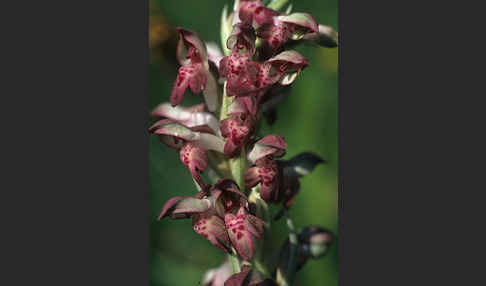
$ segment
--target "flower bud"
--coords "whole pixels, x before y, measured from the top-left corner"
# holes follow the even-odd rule
[[[326,254],[331,244],[334,239],[332,233],[325,229],[318,226],[309,226],[304,229],[299,235],[299,241],[303,250],[304,250],[304,254],[314,259],[320,258]]]

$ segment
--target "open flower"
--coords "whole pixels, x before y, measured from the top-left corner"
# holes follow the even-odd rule
[[[279,202],[281,198],[279,194],[280,182],[283,178],[283,177],[277,163],[274,159],[284,156],[286,151],[287,145],[284,139],[279,135],[273,134],[265,137],[255,143],[253,149],[248,155],[249,161],[256,164],[256,165],[247,169],[244,176],[244,183],[247,188],[252,188],[261,183],[261,189],[260,194],[262,199],[268,203],[275,203]]]
[[[192,217],[192,225],[195,232],[201,235],[205,238],[212,244],[216,246],[225,252],[230,253],[229,243],[229,239],[223,219],[215,212],[211,199],[207,195],[206,190],[203,190],[192,197],[176,197],[172,198],[166,202],[161,213],[158,218],[159,220],[165,217],[169,217],[173,219],[187,218]]]
[[[246,114],[242,113],[243,114],[236,114],[231,118],[226,118],[220,122],[221,133],[223,137],[227,139],[224,146],[224,154],[231,158],[237,156],[240,152],[242,148],[248,140],[252,132],[253,128],[253,122],[251,117]]]
[[[232,244],[240,256],[245,260],[250,261],[253,257],[255,245],[255,241],[263,236],[263,221],[259,218],[250,214],[246,208],[240,207],[236,214],[230,213],[226,213],[224,217],[225,224]]]
[[[238,187],[234,181],[227,179],[220,179],[214,186],[212,190],[214,198],[214,203],[217,213],[223,216],[230,240],[238,253],[243,259],[250,261],[253,257],[255,241],[263,236],[263,221],[259,218],[251,214],[248,208],[248,199],[239,191]]]
[[[243,1],[239,7],[238,14],[239,18],[242,22],[250,24],[256,29],[258,37],[264,39],[264,44],[263,49],[266,56],[270,56],[280,51],[285,44],[292,40],[301,40],[305,35],[313,33],[319,34],[319,30],[318,23],[310,14],[304,13],[281,14],[271,9],[266,7],[259,1]]]
[[[235,248],[239,255],[244,259],[249,261],[253,258],[255,240],[263,237],[263,221],[249,212],[248,205],[248,200],[240,191],[235,182],[229,179],[221,179],[213,186],[208,186],[195,195],[190,197],[174,197],[166,202],[158,219],[166,217],[174,219],[187,218],[192,217],[193,229],[208,240],[214,245],[226,252],[230,254],[231,244]]]
[[[159,135],[160,140],[169,147],[180,151],[180,159],[189,170],[192,176],[200,186],[201,188],[205,188],[205,185],[200,177],[198,172],[202,172],[207,168],[208,160],[206,153],[207,150],[214,150],[223,153],[224,149],[224,141],[219,137],[210,133],[193,131],[199,127],[197,126],[190,128],[183,125],[170,119],[164,119],[156,122],[153,126],[148,129],[151,133]]]
[[[234,25],[232,31],[227,40],[226,44],[228,49],[236,52],[243,53],[247,53],[252,57],[255,53],[255,49],[256,33],[253,27],[249,23],[241,22]]]
[[[208,57],[207,49],[204,43],[199,36],[195,32],[181,28],[177,28],[180,34],[180,38],[177,47],[177,58],[181,66],[179,69],[178,73],[170,98],[172,106],[178,105],[181,101],[184,93],[188,86],[194,94],[199,94],[203,91],[209,111],[215,111],[217,107],[217,84],[215,79],[209,70]]]
[[[277,134],[272,134],[266,136],[255,143],[252,150],[248,155],[248,160],[253,163],[265,157],[274,158],[279,158],[285,156],[286,152],[287,145],[283,137]]]
[[[247,169],[244,176],[244,183],[246,187],[251,188],[255,186],[260,183],[261,185],[260,195],[263,200],[268,203],[276,203],[280,201],[279,190],[280,181],[282,177],[276,161],[272,159],[268,158],[263,158],[258,160],[256,166]]]

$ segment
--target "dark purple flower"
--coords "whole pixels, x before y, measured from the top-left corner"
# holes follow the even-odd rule
[[[198,172],[202,172],[207,169],[208,164],[208,160],[207,156],[205,152],[202,148],[191,143],[187,143],[180,151],[180,159],[183,163],[189,170],[192,176],[202,189],[206,187],[200,176]]]
[[[149,130],[151,132],[159,136],[160,140],[169,147],[180,151],[180,159],[189,170],[192,176],[201,187],[202,188],[206,188],[198,173],[203,171],[207,168],[208,160],[206,153],[207,150],[214,150],[223,153],[225,143],[220,137],[210,133],[198,132],[193,130],[203,130],[203,127],[210,123],[206,120],[201,120],[201,125],[196,124],[197,121],[192,121],[188,119],[191,123],[195,123],[194,128],[189,128],[181,124],[170,119],[164,119],[156,122]],[[214,130],[208,127],[209,130]]]
[[[253,127],[253,123],[251,117],[246,114],[237,114],[230,118],[225,119],[220,122],[221,133],[223,137],[227,139],[227,140],[224,146],[224,154],[231,158],[236,156],[240,153],[241,149],[247,142],[252,132]]]
[[[181,101],[184,93],[188,86],[189,86],[194,94],[199,94],[204,91],[205,100],[209,110],[213,111],[216,110],[217,100],[217,83],[213,76],[209,70],[208,57],[207,49],[204,43],[198,35],[198,34],[192,31],[180,28],[177,28],[180,34],[180,38],[177,47],[177,58],[181,66],[179,69],[178,74],[170,98],[171,105],[174,106],[178,105]]]
[[[248,158],[250,162],[254,163],[261,159],[265,157],[275,158],[279,158],[285,156],[286,152],[287,145],[283,137],[277,134],[272,134],[266,136],[255,143],[252,150],[248,153]]]
[[[223,217],[227,230],[231,242],[240,256],[249,262],[253,257],[255,240],[261,238],[263,235],[263,221],[249,212],[247,199],[240,191],[235,182],[229,179],[220,179],[213,187],[211,191],[216,212]]]
[[[251,188],[255,186],[260,183],[261,185],[260,195],[263,200],[268,203],[276,203],[280,201],[279,190],[280,181],[282,177],[276,161],[270,158],[265,157],[256,161],[256,166],[251,167],[247,169],[244,175],[244,183],[246,187]]]
[[[263,236],[263,221],[259,218],[250,214],[246,208],[241,207],[236,214],[230,213],[225,213],[224,219],[228,234],[232,244],[238,253],[244,260],[251,261],[253,257],[255,245],[255,241]]]
[[[192,217],[192,222],[194,230],[208,240],[214,245],[226,252],[230,253],[230,245],[234,246],[238,254],[244,259],[250,261],[253,257],[255,241],[263,236],[263,221],[249,212],[247,196],[240,192],[236,183],[229,179],[221,179],[213,186],[208,186],[192,197],[175,197],[166,202],[160,215],[159,219],[163,218],[168,216],[173,219],[186,218]]]
[[[232,31],[227,40],[226,44],[228,49],[232,50],[236,53],[247,53],[252,57],[255,53],[255,49],[256,33],[253,27],[249,23],[241,22],[234,25]]]

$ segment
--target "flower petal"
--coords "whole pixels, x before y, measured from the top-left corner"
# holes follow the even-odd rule
[[[286,50],[276,55],[267,61],[268,63],[277,64],[275,63],[286,64],[292,64],[293,69],[291,70],[301,69],[306,66],[308,65],[308,61],[303,55],[298,52],[294,50]],[[287,70],[291,67],[288,67],[288,65],[286,70]]]
[[[231,263],[229,259],[226,259],[223,264],[221,264],[218,268],[214,268],[207,271],[204,276],[203,281],[203,286],[223,286],[225,282],[232,274],[232,267]]]
[[[295,26],[291,37],[293,40],[297,40],[301,38],[306,34],[313,32],[317,33],[319,32],[318,23],[310,14],[304,13],[293,13],[289,15],[282,15],[277,17],[279,21],[290,25]]]
[[[205,150],[213,150],[222,153],[224,152],[224,147],[225,143],[223,139],[212,134],[198,132],[194,131],[179,123],[166,119],[168,120],[161,120],[149,129],[152,133],[160,135],[161,141],[169,147],[179,150],[181,148],[189,141]]]
[[[277,12],[264,6],[258,1],[246,1],[241,4],[239,11],[239,17],[241,21],[252,24],[255,28],[265,24],[272,23],[273,21],[273,17],[278,15]]]
[[[245,221],[244,220],[245,225],[248,229],[251,234],[258,238],[262,238],[264,233],[263,226],[263,220],[257,217],[250,214],[247,214]]]
[[[212,73],[208,70],[205,70],[205,76],[207,80],[206,83],[205,87],[203,91],[205,102],[209,110],[209,111],[213,112],[218,108],[219,94],[218,89],[219,91],[218,85],[215,78]]]
[[[242,206],[237,214],[227,213],[224,218],[225,224],[232,244],[236,249],[239,255],[245,260],[249,261],[253,258],[254,250],[254,240],[256,239],[251,233],[245,224],[246,212]]]
[[[261,180],[260,176],[258,172],[258,166],[254,166],[256,167],[251,167],[247,169],[244,175],[244,183],[247,188],[252,188],[256,186]]]
[[[287,145],[283,137],[276,134],[266,136],[262,139],[256,142],[252,150],[248,155],[248,159],[253,163],[265,157],[270,156],[273,158],[278,158],[284,156],[286,152]]]
[[[180,159],[186,166],[190,171],[192,176],[196,182],[200,185],[201,189],[203,189],[206,187],[204,183],[199,175],[198,171],[205,171],[208,165],[208,160],[207,156],[205,152],[202,148],[195,145],[191,143],[187,143],[180,151]]]
[[[220,124],[221,133],[223,137],[228,139],[225,144],[224,149],[224,154],[229,157],[233,157],[238,155],[248,136],[250,132],[250,121],[244,121],[239,117],[235,118],[228,118],[221,121]]]
[[[177,53],[177,57],[181,65],[187,64],[187,56],[193,56],[188,54],[189,52],[187,46],[193,47],[196,51],[194,56],[198,57],[201,62],[205,64],[205,68],[208,69],[208,62],[207,64],[208,58],[207,49],[205,44],[196,32],[178,27],[176,28],[180,34],[180,37],[178,45]],[[184,50],[183,47],[187,47]]]
[[[207,212],[193,216],[193,228],[196,232],[204,237],[211,243],[224,251],[224,252],[229,253],[230,251],[229,244],[230,240],[226,230],[224,221],[219,217],[212,212]]]
[[[228,108],[227,116],[228,115],[232,116],[231,115],[247,113],[248,111],[244,102],[241,101],[241,97],[239,97],[235,99]]]
[[[333,48],[338,46],[338,34],[332,27],[323,25],[319,25],[319,32],[317,33],[313,32],[315,33],[308,34],[303,37],[303,39],[319,45],[325,47]]]
[[[223,54],[220,48],[219,49],[219,45],[214,42],[207,42],[206,44],[208,55],[208,60],[211,62],[219,69],[219,63],[222,58],[223,58]]]
[[[201,213],[207,211],[211,206],[211,202],[207,199],[199,199],[192,197],[183,197],[180,196],[172,198],[166,202],[161,213],[158,218],[159,220],[167,216],[171,216],[171,219],[186,218],[196,213]]]
[[[267,61],[266,63],[271,65],[274,69],[279,70],[282,74],[279,80],[281,85],[288,85],[292,83],[296,78],[300,71],[308,65],[307,59],[302,55],[296,51],[292,50],[288,50],[278,54]]]
[[[228,49],[233,50],[235,49],[239,52],[248,53],[253,56],[255,52],[255,46],[256,36],[254,28],[248,23],[244,22],[240,22],[233,26],[232,31],[227,40],[226,44]]]
[[[160,135],[160,140],[170,148],[178,149],[182,148],[187,141],[193,141],[199,138],[196,132],[194,132],[190,129],[178,123],[171,120],[165,119],[158,122],[152,126],[150,130],[152,133]]]
[[[206,88],[207,80],[207,76],[206,71],[201,63],[198,63],[181,66],[179,69],[178,74],[171,93],[170,100],[172,106],[178,105],[181,101],[187,87],[190,86],[191,90],[194,94],[200,94]]]
[[[207,73],[205,69],[200,65],[195,65],[195,71],[193,75],[189,78],[189,85],[191,90],[193,94],[199,94],[204,90],[206,89],[207,79]]]
[[[193,67],[189,66],[180,66],[179,71],[171,93],[170,100],[170,101],[173,107],[174,106],[178,105],[181,101],[186,89],[189,85],[191,75],[192,77],[195,73],[195,71]]]
[[[182,124],[187,127],[191,128],[198,127],[207,127],[211,129],[214,134],[219,134],[219,122],[217,118],[211,113],[200,110],[202,106],[203,109],[205,105],[198,105],[192,109],[179,106],[174,107],[170,104],[166,103],[162,103],[156,107],[152,113],[152,116],[156,116],[165,117]]]
[[[213,197],[215,208],[218,214],[222,217],[227,213],[236,213],[241,207],[247,205],[248,199],[239,189],[237,183],[230,179],[220,179],[213,187],[211,191],[211,197]]]
[[[219,137],[212,134],[204,133],[197,133],[198,135],[198,140],[194,142],[194,144],[204,149],[205,150],[211,150],[216,151],[222,153],[224,153],[225,143],[223,139]]]

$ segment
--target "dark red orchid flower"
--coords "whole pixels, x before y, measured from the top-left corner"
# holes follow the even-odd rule
[[[249,212],[247,198],[240,191],[236,183],[229,179],[220,179],[211,190],[215,208],[217,213],[223,217],[231,242],[240,256],[249,262],[253,257],[255,240],[261,238],[263,235],[263,221]]]
[[[251,261],[253,257],[256,240],[263,236],[263,221],[259,218],[250,214],[246,208],[241,207],[236,214],[230,213],[225,213],[224,219],[228,234],[232,244],[235,248],[237,252],[244,260]]]
[[[238,16],[241,21],[252,25],[257,31],[257,35],[265,41],[264,49],[266,55],[270,56],[280,51],[285,44],[292,40],[301,40],[305,35],[313,33],[319,36],[319,24],[310,14],[304,13],[281,14],[271,9],[266,7],[259,1],[245,1],[240,4]]]
[[[207,168],[208,162],[206,151],[211,150],[217,151],[223,154],[225,142],[218,136],[209,133],[194,131],[197,130],[201,130],[201,126],[211,124],[205,119],[200,121],[201,125],[196,124],[193,128],[189,128],[181,124],[170,119],[164,119],[156,122],[153,126],[149,128],[149,131],[155,134],[159,135],[160,140],[169,147],[180,151],[180,159],[189,170],[192,176],[202,189],[204,189],[205,185],[200,177],[198,172],[202,172]],[[190,121],[193,123],[198,121]]]
[[[230,55],[224,57],[220,62],[219,70],[220,76],[226,78],[227,80],[226,88],[227,96],[239,96],[243,95],[254,94],[260,91],[260,87],[256,86],[261,67],[261,63],[251,60],[249,53],[244,53],[242,54],[234,50]]]
[[[232,158],[240,154],[241,148],[245,145],[249,138],[252,132],[253,128],[253,121],[251,117],[246,114],[236,114],[229,118],[225,119],[220,122],[220,127],[222,136],[227,139],[227,140],[224,146],[224,153],[227,157]]]
[[[244,259],[249,261],[253,258],[255,240],[263,237],[263,221],[259,218],[251,214],[248,208],[248,201],[245,195],[240,192],[236,183],[229,179],[221,179],[213,186],[208,186],[192,197],[175,197],[166,202],[160,215],[159,219],[166,217],[174,219],[187,218],[192,217],[192,222],[194,230],[208,240],[214,245],[226,252],[231,253],[230,246],[233,245],[239,255]]]
[[[242,1],[240,6],[238,15],[240,20],[250,24],[257,28],[265,24],[273,23],[273,17],[278,16],[278,12],[266,7],[258,0],[256,1]]]
[[[251,188],[255,186],[260,183],[261,185],[260,195],[263,200],[268,203],[276,203],[280,201],[279,191],[280,181],[282,177],[276,161],[270,158],[264,158],[258,160],[256,166],[247,169],[244,176],[244,183],[246,187]]]
[[[199,172],[203,172],[207,168],[208,164],[208,159],[206,153],[202,148],[191,143],[187,143],[180,151],[180,158],[183,163],[189,170],[192,176],[202,189],[206,187],[204,183],[199,175]]]
[[[159,220],[165,217],[169,217],[173,219],[187,218],[192,217],[192,225],[195,232],[201,235],[205,238],[212,244],[223,250],[225,252],[230,253],[229,240],[224,221],[215,211],[212,204],[211,199],[207,197],[206,189],[190,197],[176,197],[172,198],[166,202],[161,213],[158,218]]]
[[[271,86],[277,83],[284,85],[289,85],[295,80],[297,76],[308,64],[307,59],[296,51],[290,50],[279,54],[262,63],[257,62],[250,60],[249,55],[232,52],[229,56],[224,57],[220,62],[220,75],[227,79],[226,91],[228,96],[252,96],[256,98],[257,104],[260,99]]]
[[[285,156],[286,152],[287,145],[283,137],[277,134],[272,134],[266,136],[255,143],[252,150],[248,153],[248,158],[250,162],[254,163],[261,159],[265,157],[274,158],[279,158]]]
[[[249,23],[241,22],[234,25],[232,31],[227,40],[226,44],[227,48],[237,53],[247,53],[252,57],[255,53],[255,49],[256,33],[253,27]]]
[[[184,93],[188,86],[195,95],[204,92],[206,103],[210,111],[216,110],[217,106],[217,84],[215,79],[209,70],[208,58],[208,54],[206,46],[196,32],[184,29],[178,27],[177,29],[181,35],[177,47],[177,58],[181,66],[179,69],[178,74],[170,98],[171,105],[174,106],[178,105],[181,101]]]
[[[283,137],[279,135],[273,134],[265,137],[255,143],[253,149],[248,155],[249,161],[257,165],[247,169],[244,176],[244,182],[246,187],[251,188],[260,183],[261,185],[261,190],[260,194],[262,199],[268,203],[276,203],[280,201],[280,197],[279,193],[280,183],[283,177],[277,163],[274,159],[284,156],[286,152],[287,145]]]
[[[220,179],[210,190],[211,194],[211,198],[215,209],[218,214],[222,217],[227,213],[231,213],[236,214],[241,207],[246,207],[248,203],[248,199],[239,189],[237,185],[233,180],[229,179]]]

